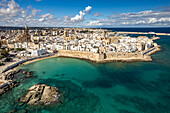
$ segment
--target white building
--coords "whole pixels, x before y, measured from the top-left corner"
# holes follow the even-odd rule
[[[44,55],[46,53],[45,49],[42,49],[38,50],[32,50],[31,52],[31,56],[37,56]]]

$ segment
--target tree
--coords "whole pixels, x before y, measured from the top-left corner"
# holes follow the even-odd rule
[[[25,51],[27,49],[23,48],[18,48],[15,50],[20,51]]]
[[[5,60],[5,62],[10,62],[12,59],[13,58],[7,57]]]
[[[5,50],[7,49],[3,49],[1,52],[1,56],[2,55],[5,57],[9,56],[8,55],[8,51]]]
[[[4,63],[0,61],[0,66],[4,65]]]
[[[4,56],[2,55],[0,55],[0,59],[4,58]]]

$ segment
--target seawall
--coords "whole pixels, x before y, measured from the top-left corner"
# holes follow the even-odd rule
[[[120,52],[116,52],[104,53],[102,54],[90,52],[84,51],[80,51],[64,50],[59,50],[59,56],[64,57],[68,57],[82,59],[90,60],[95,62],[102,63],[106,62],[119,61],[125,61],[129,62],[134,61],[152,61],[152,59],[150,55],[149,57],[150,53],[151,53],[158,51],[157,47],[155,47],[150,49],[146,51],[144,51],[148,54],[140,53],[136,53]]]

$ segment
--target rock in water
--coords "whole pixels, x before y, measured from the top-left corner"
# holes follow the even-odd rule
[[[35,85],[31,87],[28,89],[28,93],[22,97],[20,98],[20,102],[26,103],[30,105],[47,105],[55,102],[59,102],[59,100],[58,100],[60,95],[59,92],[59,90],[55,87],[50,86],[43,84],[35,84]]]
[[[33,77],[29,74],[27,74],[26,77],[28,78]]]
[[[23,71],[23,74],[26,74],[27,72],[28,71]]]

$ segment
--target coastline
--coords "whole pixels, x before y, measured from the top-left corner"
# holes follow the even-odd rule
[[[0,77],[0,82],[6,81],[5,78],[5,76],[11,73],[16,71],[17,69],[17,67],[31,63],[41,60],[54,57],[58,56],[54,54],[55,55],[52,54],[50,55],[48,55],[44,57],[45,56],[43,56],[32,58],[29,60],[25,60],[25,59],[22,61],[16,62],[12,62],[12,64],[10,65],[5,66],[3,70],[1,70]]]
[[[35,62],[46,59],[56,57],[59,55],[53,55],[55,56],[50,56],[42,58],[36,59],[29,61],[26,62],[21,65],[25,65]],[[18,65],[17,67],[19,67]]]
[[[13,77],[15,73],[21,72],[20,71],[20,69],[17,69],[17,67],[29,64],[35,62],[46,59],[55,57],[59,57],[74,58],[83,60],[87,60],[92,62],[101,63],[118,62],[133,62],[137,61],[146,62],[152,61],[152,57],[150,55],[155,53],[159,51],[161,51],[161,50],[160,46],[156,46],[155,48],[151,49],[151,51],[146,52],[146,54],[142,57],[131,57],[127,58],[129,57],[122,58],[120,57],[104,59],[100,60],[102,59],[94,59],[89,57],[91,56],[87,57],[82,57],[81,55],[79,56],[74,56],[74,55],[73,53],[71,57],[70,54],[66,55],[54,54],[48,55],[44,57],[40,56],[42,57],[36,57],[35,59],[27,60],[24,62],[19,62],[21,63],[14,66],[16,67],[12,67],[10,68],[6,71],[2,73],[0,73],[0,94],[2,94],[6,92],[14,87],[16,87],[18,84],[18,82],[11,80],[13,79],[9,80],[5,78],[9,78],[7,77],[11,76]],[[99,53],[98,56],[100,56]],[[89,53],[88,55],[90,55]],[[94,58],[96,58],[95,56]]]
[[[142,56],[139,54],[138,56],[134,56],[130,57],[128,55],[126,56],[118,57],[114,57],[114,56],[109,58],[103,59],[104,58],[100,59],[100,54],[93,53],[87,52],[81,51],[83,52],[78,51],[74,51],[64,50],[59,51],[59,53],[58,57],[73,58],[87,60],[98,63],[102,63],[117,62],[132,62],[139,61],[148,62],[153,60],[151,56],[149,56],[159,51],[161,51],[161,47],[160,49],[161,46],[157,45],[156,47],[152,48],[151,49],[146,51],[143,54],[142,52],[143,56]],[[120,53],[123,54],[125,53]]]
[[[83,60],[85,60],[98,63],[103,63],[118,62],[134,62],[138,61],[143,62],[147,62],[152,61],[152,60],[151,56],[147,56],[146,58],[116,58],[101,60],[97,60],[84,58],[73,56],[68,56],[60,55],[56,57],[72,58]]]
[[[126,59],[128,58],[122,59],[124,58],[120,59],[116,59],[118,58],[112,59],[103,60],[99,61],[101,60],[98,61],[96,60],[83,58],[71,56],[63,56],[59,55],[61,56],[57,56],[59,57],[63,58],[61,57],[68,58],[73,58],[83,60],[85,60],[98,63],[105,63],[118,62],[138,62],[136,61],[141,62],[147,62],[152,61],[152,58],[150,57],[146,59],[140,59],[132,58]]]
[[[81,55],[77,56],[71,55],[73,54],[69,55],[71,54],[65,55],[57,54],[49,56],[41,57],[43,56],[34,59],[34,58],[30,60],[27,60],[23,62],[20,62],[18,65],[17,62],[14,62],[14,66],[6,70],[5,68],[6,71],[2,71],[0,74],[0,78],[2,75],[3,74],[10,72],[10,70],[13,70],[22,65],[25,65],[35,62],[49,58],[58,57],[74,58],[79,59],[87,60],[98,63],[102,63],[113,62],[120,62],[118,61],[127,62],[142,61],[152,61],[152,59],[150,55],[151,55],[159,51],[161,51],[161,47],[160,49],[161,46],[157,45],[159,46],[155,47],[155,49],[145,54],[144,57],[140,58],[142,57],[137,58],[139,57],[123,58],[114,58],[102,59],[104,60],[90,58],[82,57]],[[10,66],[6,66],[7,69]]]
[[[152,60],[151,56],[148,55],[151,55],[157,52],[161,51],[161,49],[159,45],[157,48],[156,46],[156,49],[148,53],[146,57],[144,58],[122,58],[108,59],[102,61],[98,60],[88,59],[74,56],[70,56],[58,55],[58,54],[53,56],[43,57],[45,58],[40,58],[29,61],[26,62],[21,65],[25,65],[35,62],[46,59],[56,57],[61,57],[70,58],[74,58],[79,59],[86,60],[98,63],[102,63],[117,62],[122,62],[120,61],[125,62],[132,62],[139,61],[143,62],[141,61],[147,62],[148,61],[152,61]],[[19,67],[18,65],[16,68]]]
[[[20,72],[21,70],[22,69],[17,69],[18,67],[24,65],[28,64],[42,60],[49,58],[55,57],[58,55],[51,55],[53,56],[41,57],[40,57],[36,59],[34,59],[30,61],[29,60],[22,63],[23,62],[19,62],[22,64],[17,64],[17,62],[14,63],[16,63],[15,66],[16,67],[12,67],[7,70],[7,71],[0,73],[0,95],[1,95],[8,91],[17,86],[19,82],[14,80],[13,79],[14,75]],[[30,73],[33,73],[31,72],[26,73],[28,74],[28,76],[26,75],[27,78],[31,77]],[[5,67],[8,68],[8,66]],[[23,74],[25,74],[24,71]]]

